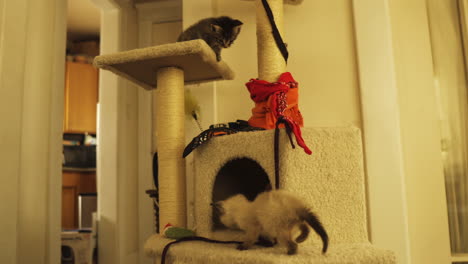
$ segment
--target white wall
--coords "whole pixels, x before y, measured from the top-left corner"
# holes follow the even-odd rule
[[[412,263],[448,263],[450,259],[450,247],[448,233],[447,211],[440,141],[441,140],[433,78],[433,67],[426,2],[425,0],[408,1],[402,0],[389,1],[390,16],[392,23],[392,30],[395,59],[396,79],[398,86],[398,93],[401,127],[401,133],[408,212],[408,219],[411,259]]]
[[[395,250],[399,263],[449,263],[450,255],[444,182],[442,170],[439,127],[437,121],[435,90],[433,84],[433,69],[425,0],[415,1],[355,0],[354,7],[359,58],[365,151],[367,160],[367,173],[372,241],[377,245]]]
[[[254,105],[250,98],[248,91],[245,85],[251,78],[257,78],[257,55],[256,32],[256,22],[255,7],[253,2],[245,1],[214,1],[216,9],[212,16],[217,16],[226,15],[239,20],[243,22],[240,34],[237,39],[231,47],[227,49],[223,49],[221,52],[222,59],[230,66],[235,73],[235,79],[231,81],[220,81],[216,83],[216,94],[217,114],[218,122],[230,122],[238,119],[242,119],[246,120],[250,117],[251,109]]]
[[[285,6],[285,29],[287,40],[290,44],[290,60],[288,70],[292,72],[300,84],[300,109],[304,116],[305,126],[319,127],[324,126],[340,126],[353,125],[361,128],[360,96],[359,92],[358,73],[356,58],[352,8],[352,1],[305,1],[299,6]]]
[[[364,149],[366,156],[366,171],[367,177],[370,238],[375,245],[393,250],[396,254],[398,263],[409,263],[410,259],[407,206],[401,137],[398,97],[398,89],[395,78],[394,59],[389,11],[385,1],[365,0],[360,0],[353,3],[353,8],[355,20],[360,82],[360,92],[362,105],[364,140]]]
[[[350,1],[305,1],[299,6],[285,6],[284,13],[284,26],[285,34],[284,39],[288,44],[288,49],[290,54],[287,69],[300,84],[300,96],[299,106],[304,118],[305,126],[331,126],[350,125],[361,126],[359,95],[352,15]],[[231,48],[222,51],[222,58],[229,64],[236,74],[236,79],[232,81],[221,81],[217,83],[218,122],[224,122],[233,121],[237,119],[248,119],[254,104],[250,99],[245,83],[252,78],[257,78],[257,71],[256,18],[254,4],[249,1],[214,1],[215,15],[227,15],[240,20],[244,22],[241,33]]]
[[[201,109],[200,118],[203,129],[207,129],[212,124],[218,122],[218,114],[216,100],[215,102],[216,86],[221,82],[213,82],[202,84],[185,86],[190,89],[198,100]],[[215,9],[212,0],[203,0],[191,1],[183,0],[183,8],[182,17],[183,29],[185,29],[199,20],[205,18],[214,16]],[[189,124],[186,129],[187,135],[187,139],[196,136],[199,132],[195,126]]]
[[[60,263],[61,197],[61,144],[62,132],[66,18],[66,2],[60,0],[34,1],[8,1],[0,0],[0,89],[0,118],[2,122],[0,132],[0,160],[2,171],[0,179],[0,211],[2,215],[0,227],[0,263]]]
[[[290,54],[287,70],[291,72],[300,85],[300,109],[304,117],[305,126],[323,126],[354,125],[361,128],[359,92],[351,5],[351,1],[305,1],[299,6],[285,6],[285,17],[284,21],[285,37]],[[229,122],[238,119],[249,119],[253,105],[245,84],[252,78],[257,78],[257,68],[256,19],[254,2],[244,1],[202,0],[204,1],[184,1],[183,10],[183,23],[186,28],[200,19],[212,16],[227,15],[240,20],[244,23],[239,37],[231,47],[222,51],[222,59],[226,61],[236,74],[235,80],[229,81],[219,81],[214,84],[208,84],[191,88],[201,100],[203,124],[205,129],[213,122]]]

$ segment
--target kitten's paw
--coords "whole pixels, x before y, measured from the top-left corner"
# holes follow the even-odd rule
[[[272,247],[276,245],[277,244],[277,240],[275,239],[272,240],[266,237],[260,236],[257,241],[256,244],[257,245],[265,247]]]
[[[237,247],[237,249],[243,251],[243,250],[247,250],[249,247],[244,244],[239,244]]]
[[[289,242],[288,245],[288,249],[287,254],[290,255],[295,255],[297,252],[298,247],[296,243],[293,242]]]

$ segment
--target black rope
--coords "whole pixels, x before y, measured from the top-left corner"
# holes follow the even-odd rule
[[[295,148],[295,146],[292,139],[291,132],[292,134],[292,129],[283,117],[282,116],[277,119],[277,121],[275,125],[274,144],[274,156],[275,176],[275,189],[280,189],[279,164],[279,135],[280,129],[279,131],[279,126],[281,123],[285,124],[286,131],[290,141],[292,148]]]
[[[188,237],[184,237],[171,242],[167,244],[164,248],[162,252],[161,259],[161,264],[165,264],[165,259],[169,249],[171,245],[176,244],[181,242],[192,241],[200,241],[212,243],[225,244],[242,244],[242,242],[236,241],[220,241],[198,236],[190,236]]]
[[[153,181],[155,188],[156,191],[152,198],[155,199],[156,202],[158,206],[157,207],[155,203],[154,205],[155,215],[155,221],[156,233],[159,233],[159,184],[158,176],[159,171],[158,160],[158,154],[156,151],[153,156],[152,168],[153,170]]]
[[[275,189],[279,189],[279,129],[278,124],[279,126],[279,119],[276,123],[274,139],[274,156],[275,174]]]
[[[272,11],[269,5],[267,0],[261,0],[269,20],[272,28],[272,33],[275,41],[286,63],[287,63],[288,58],[289,54],[286,46],[276,25]]]

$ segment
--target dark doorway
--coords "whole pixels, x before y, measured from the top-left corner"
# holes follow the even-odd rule
[[[212,199],[213,203],[224,200],[232,196],[240,193],[245,195],[248,200],[253,201],[258,194],[266,190],[271,184],[268,175],[258,162],[249,158],[239,158],[227,162],[219,171],[217,175],[214,183]],[[220,222],[218,213],[213,207],[213,223],[212,230],[225,229],[225,226]]]

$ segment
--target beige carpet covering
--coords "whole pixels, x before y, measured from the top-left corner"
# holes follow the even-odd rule
[[[284,4],[297,5],[301,4],[304,1],[302,0],[284,0]],[[243,0],[246,1],[256,1],[254,0]]]
[[[303,137],[314,154],[308,155],[299,147],[292,149],[284,130],[281,130],[280,145],[280,175],[282,188],[289,190],[304,198],[320,217],[330,237],[330,244],[339,243],[359,243],[368,241],[362,146],[360,130],[354,127],[338,127],[336,128],[303,128]],[[247,157],[258,162],[270,177],[270,182],[274,184],[273,130],[256,132],[246,132],[214,138],[194,151],[195,177],[195,207],[193,214],[198,234],[205,236],[231,240],[231,236],[223,232],[211,232],[212,210],[210,206],[215,178],[221,167],[227,162],[235,158]],[[315,234],[308,240],[321,244],[320,239]]]
[[[118,75],[127,79],[148,90],[156,88],[157,84],[156,73],[158,69],[166,67],[176,67],[184,70],[184,79],[186,84],[198,83],[225,79],[230,80],[234,78],[234,73],[225,62],[216,60],[216,56],[212,49],[207,45],[205,41],[199,39],[190,41],[173,43],[121,52],[113,54],[103,55],[96,57],[94,61],[94,66],[104,69],[109,70]]]
[[[319,247],[304,246],[300,243],[298,254],[290,256],[285,253],[287,249],[277,247],[267,248],[256,247],[250,250],[244,251],[240,251],[236,249],[236,245],[229,245],[215,244],[197,241],[190,241],[172,245],[166,259],[166,264],[209,264],[213,263],[226,264],[306,264],[357,264],[384,264],[397,263],[393,253],[387,250],[379,249],[368,243],[338,244],[331,244],[327,253],[322,255]],[[147,255],[154,257],[154,264],[160,264],[160,256],[164,246],[172,240],[163,238],[159,235],[154,235],[147,240],[145,247],[145,251]]]

